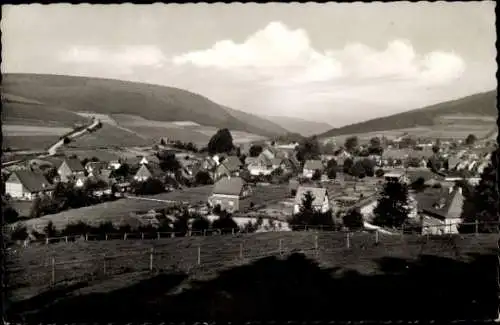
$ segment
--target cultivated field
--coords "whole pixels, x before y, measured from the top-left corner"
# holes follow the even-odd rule
[[[14,136],[4,135],[2,141],[2,148],[5,149],[9,148],[12,150],[36,150],[43,151],[47,149],[58,141],[59,141],[60,136],[56,135],[47,135],[25,136]]]
[[[69,148],[87,148],[110,147],[144,146],[152,144],[152,141],[142,138],[135,134],[111,125],[105,124],[101,129],[77,139],[68,145]]]
[[[191,237],[167,239],[93,242],[89,241],[36,246],[10,251],[7,260],[9,293],[15,312],[29,318],[74,321],[91,320],[90,310],[103,310],[107,320],[130,319],[165,317],[169,319],[259,318],[272,315],[285,319],[318,318],[339,319],[470,319],[493,318],[498,305],[496,294],[496,235],[480,235],[440,237],[404,236],[380,236],[377,245],[373,233],[354,233],[348,240],[345,233],[311,232],[273,232],[268,233],[234,236]],[[61,290],[65,291],[64,298],[55,303],[49,297],[45,308],[43,294],[51,280],[55,280]],[[287,309],[299,296],[303,298],[300,303]],[[222,308],[210,308],[214,302]],[[154,274],[147,275],[151,266]],[[27,311],[36,313],[30,316]]]

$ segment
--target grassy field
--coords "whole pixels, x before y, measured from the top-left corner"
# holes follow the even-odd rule
[[[107,124],[97,131],[79,138],[69,144],[68,148],[86,148],[109,147],[117,147],[140,146],[152,145],[152,141],[143,138],[114,126]]]
[[[60,136],[56,135],[48,135],[24,136],[14,136],[4,135],[2,141],[2,148],[5,149],[9,148],[12,150],[38,150],[42,151],[47,150],[50,146],[59,141]]]
[[[10,251],[7,257],[8,285],[13,310],[27,319],[49,319],[61,321],[88,321],[92,320],[89,310],[105,310],[106,320],[131,319],[166,317],[170,319],[248,319],[252,318],[307,319],[363,320],[370,319],[480,319],[496,317],[497,307],[496,269],[497,235],[436,237],[408,236],[380,236],[377,245],[373,234],[356,233],[350,238],[348,247],[344,233],[274,232],[239,236],[215,236],[136,241],[79,242],[37,246]],[[51,258],[55,260],[55,280],[60,285],[52,298],[46,290],[51,278]],[[153,274],[148,275],[150,250],[153,246]],[[105,277],[103,254],[107,254]],[[279,259],[280,243],[284,256]],[[113,258],[118,253],[121,257]]]

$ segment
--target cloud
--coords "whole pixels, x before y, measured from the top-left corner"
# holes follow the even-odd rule
[[[99,64],[127,70],[130,70],[136,67],[162,67],[167,58],[157,46],[144,45],[146,46],[125,46],[125,47],[113,50],[107,50],[96,47],[88,46],[74,46],[59,53],[59,58],[63,63],[86,64]]]
[[[245,41],[239,44],[229,40],[223,40],[215,43],[211,48],[182,54],[174,57],[171,61],[177,65],[192,65],[201,68],[214,68],[233,71],[235,75],[247,73],[267,78],[270,85],[283,86],[298,83],[343,81],[345,79],[355,79],[359,80],[381,78],[396,80],[406,80],[417,83],[433,85],[447,83],[460,77],[465,69],[465,63],[457,54],[438,51],[420,55],[414,49],[410,41],[397,39],[389,42],[384,50],[377,50],[360,43],[347,44],[343,49],[320,51],[313,48],[306,32],[301,29],[292,30],[280,22],[272,22],[262,29],[249,36]]]

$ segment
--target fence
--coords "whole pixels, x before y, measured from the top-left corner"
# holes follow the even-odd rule
[[[167,232],[141,232],[119,233],[83,234],[43,238],[26,240],[23,244],[26,246],[31,243],[43,243],[47,244],[61,242],[71,242],[79,239],[88,240],[139,240],[162,239],[180,237],[202,236],[225,235],[235,235],[251,233],[256,231],[249,231],[243,228],[211,228],[202,230],[187,230],[183,232],[177,232],[173,231]],[[383,229],[363,229],[367,231],[390,233],[395,235],[400,234],[418,234],[426,236],[430,235],[451,234],[459,233],[459,228],[466,229],[468,233],[474,233],[478,234],[482,232],[487,228],[489,233],[494,228],[500,233],[500,222],[480,222],[476,220],[474,223],[467,223],[459,222],[434,225],[421,225],[403,226],[399,228]],[[349,232],[349,230],[337,225],[290,225],[291,231],[312,231],[321,232],[325,231],[334,232]],[[264,231],[283,231],[280,227],[274,226],[270,226]]]
[[[84,280],[92,280],[131,273],[155,273],[160,271],[209,272],[225,267],[237,266],[253,260],[271,256],[287,256],[292,253],[302,253],[311,258],[317,258],[343,251],[349,251],[371,255],[365,251],[373,246],[374,253],[378,252],[376,247],[381,245],[383,250],[389,247],[414,244],[421,245],[436,242],[441,244],[430,249],[442,249],[441,243],[448,240],[455,246],[454,236],[425,236],[389,236],[377,231],[373,233],[347,232],[301,232],[300,236],[290,233],[267,233],[268,239],[256,240],[254,236],[238,237],[225,236],[223,240],[207,237],[197,242],[176,241],[156,244],[155,240],[145,243],[146,247],[139,249],[132,243],[127,247],[112,246],[108,247],[94,245],[94,249],[101,250],[101,254],[86,256],[91,246],[84,248],[77,246],[67,249],[63,247],[51,252],[48,259],[44,258],[42,263],[35,261],[42,252],[37,252],[28,258],[28,263],[18,263],[15,256],[10,261],[11,265],[29,264],[25,267],[7,268],[10,277],[14,279],[9,286],[29,285],[40,286],[63,284]],[[60,255],[73,257],[73,260],[64,260]],[[119,249],[121,254],[109,254]],[[22,251],[19,259],[26,259]],[[481,238],[474,235],[469,235],[474,238]]]

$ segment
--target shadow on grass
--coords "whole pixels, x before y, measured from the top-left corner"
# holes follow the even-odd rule
[[[423,255],[416,261],[407,261],[392,257],[379,260],[380,275],[362,275],[354,271],[321,268],[313,261],[300,254],[294,254],[285,259],[273,257],[261,259],[251,264],[221,272],[215,279],[203,282],[191,281],[189,289],[175,295],[169,293],[187,278],[185,274],[162,274],[125,288],[106,293],[98,293],[69,297],[48,305],[54,297],[37,297],[18,306],[12,306],[11,314],[33,311],[24,321],[51,322],[104,322],[139,321],[250,320],[397,320],[432,319],[436,320],[473,319],[495,319],[498,305],[496,279],[496,252],[485,255],[473,255],[468,263],[441,257]]]

